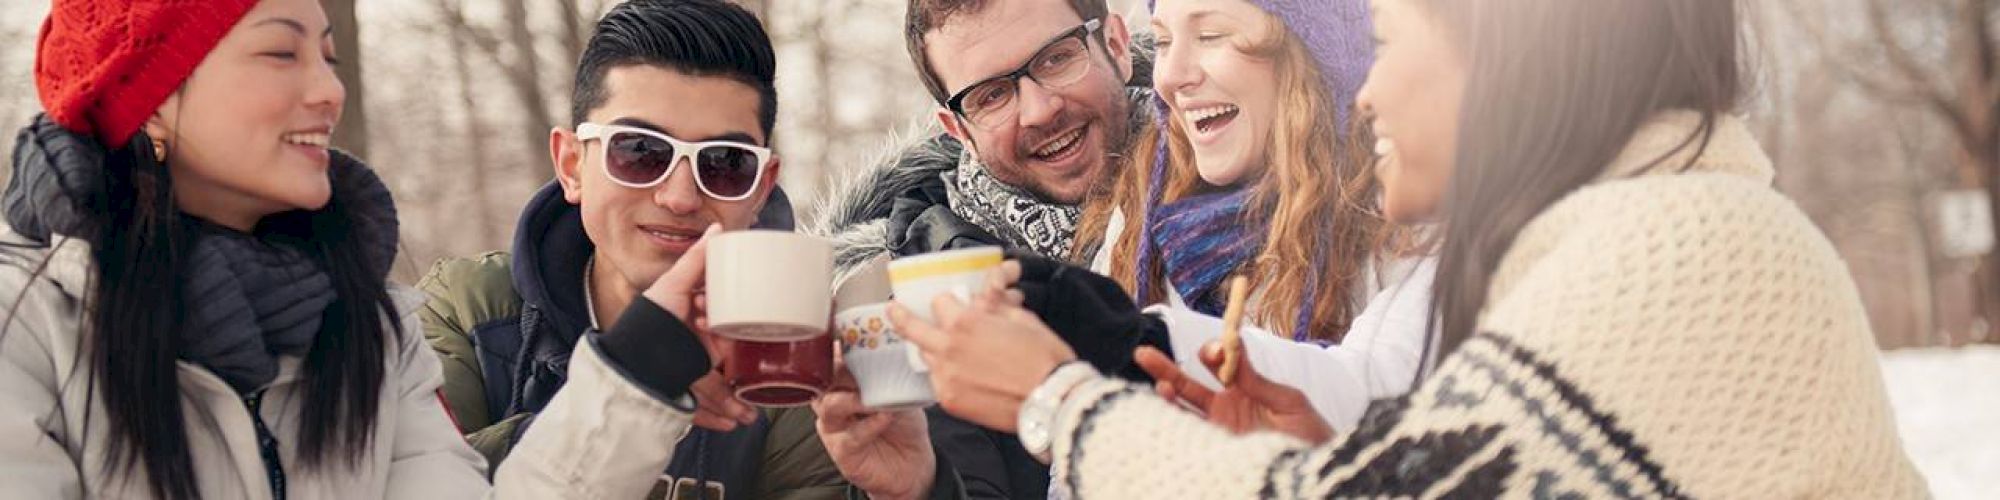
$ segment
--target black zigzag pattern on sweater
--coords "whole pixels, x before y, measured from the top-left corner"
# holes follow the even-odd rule
[[[1311,465],[1319,488],[1280,479],[1285,471],[1271,470],[1272,483],[1260,493],[1268,498],[1322,495],[1337,498],[1439,496],[1443,498],[1481,498],[1523,483],[1545,498],[1577,497],[1581,494],[1562,490],[1567,481],[1583,481],[1616,496],[1682,498],[1677,485],[1665,478],[1660,467],[1614,417],[1596,408],[1590,397],[1564,378],[1554,366],[1499,335],[1482,334],[1474,338],[1493,347],[1490,351],[1461,350],[1459,356],[1471,369],[1430,381],[1438,388],[1429,406],[1444,410],[1499,404],[1491,398],[1513,399],[1525,410],[1518,418],[1429,430],[1414,435],[1396,430],[1413,406],[1409,396],[1375,402],[1345,444],[1312,460],[1279,460],[1274,467]],[[1574,462],[1560,471],[1528,468],[1516,461],[1523,439],[1546,440],[1569,452]],[[1495,385],[1482,391],[1463,390],[1466,372],[1490,376]],[[1639,485],[1609,471],[1621,464],[1639,472]],[[1602,445],[1588,445],[1585,436],[1601,436]],[[1582,419],[1562,420],[1562,415],[1577,415]],[[1535,380],[1520,380],[1522,370]],[[1582,426],[1565,422],[1584,421]]]
[[[1619,426],[1615,417],[1596,408],[1592,399],[1567,379],[1561,376],[1553,365],[1540,359],[1530,351],[1517,345],[1504,336],[1488,333],[1481,333],[1476,338],[1492,342],[1517,363],[1532,367],[1539,378],[1552,384],[1560,400],[1574,406],[1574,410],[1587,416],[1595,430],[1603,434],[1613,447],[1622,454],[1621,459],[1638,469],[1655,490],[1670,498],[1686,498],[1679,491],[1678,486],[1664,476],[1663,467],[1651,460],[1648,450],[1634,439],[1632,433]],[[1512,388],[1518,392],[1521,386],[1520,381],[1512,381]]]

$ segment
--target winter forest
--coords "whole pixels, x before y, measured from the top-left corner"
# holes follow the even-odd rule
[[[2000,281],[2000,252],[1996,252],[1994,205],[2000,192],[2000,0],[1756,0],[1743,3],[1750,28],[1744,36],[1755,70],[1747,118],[1778,166],[1778,185],[1827,233],[1859,282],[1910,448],[1940,497],[1980,498],[2000,489],[2000,360]],[[551,180],[547,132],[568,122],[570,76],[596,17],[616,0],[323,0],[333,23],[348,100],[333,144],[370,161],[394,191],[402,219],[402,247],[392,280],[411,284],[436,258],[507,249],[518,212],[532,191]],[[934,117],[935,106],[920,84],[903,44],[901,0],[747,0],[740,2],[763,19],[778,51],[779,110],[774,143],[786,166],[780,182],[801,218],[810,215],[829,184],[857,170]],[[14,131],[39,110],[32,71],[37,30],[49,6],[46,0],[0,0],[0,122]],[[1135,31],[1145,27],[1145,1],[1110,0]],[[0,158],[11,157],[12,134],[0,142]]]

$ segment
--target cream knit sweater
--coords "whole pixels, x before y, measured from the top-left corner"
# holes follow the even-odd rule
[[[1106,378],[1075,389],[1058,410],[1055,471],[1081,498],[1434,497],[1438,496],[1584,498],[1618,497],[1909,498],[1926,496],[1925,484],[1900,447],[1876,359],[1876,347],[1850,276],[1829,242],[1791,202],[1773,190],[1771,165],[1741,121],[1726,117],[1692,169],[1681,171],[1691,151],[1644,173],[1638,170],[1681,144],[1699,121],[1692,112],[1664,113],[1642,129],[1600,180],[1558,201],[1524,228],[1497,271],[1478,331],[1409,397],[1379,402],[1353,433],[1318,448],[1271,433],[1234,437],[1137,387]]]

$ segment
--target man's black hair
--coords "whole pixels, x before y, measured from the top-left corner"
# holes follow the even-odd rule
[[[598,22],[576,68],[572,99],[572,125],[584,123],[589,112],[603,105],[608,98],[603,79],[610,69],[630,65],[653,65],[691,75],[727,77],[753,87],[760,95],[759,123],[768,143],[774,125],[777,105],[774,81],[775,57],[771,41],[758,18],[738,5],[720,0],[632,0],[615,6]]]

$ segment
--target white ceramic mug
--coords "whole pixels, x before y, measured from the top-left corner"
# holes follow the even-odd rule
[[[798,233],[763,230],[747,230],[719,234],[708,245],[706,278],[707,316],[710,330],[723,337],[764,342],[787,342],[805,340],[825,333],[831,307],[832,245],[825,239]]]
[[[968,301],[972,292],[982,289],[989,272],[1005,260],[1000,247],[978,247],[938,252],[896,259],[889,264],[888,271],[895,300],[920,318],[934,323],[938,320],[932,310],[933,301],[941,294],[952,294],[962,301]],[[912,362],[921,370],[927,370],[920,357],[912,355]]]
[[[916,347],[897,335],[887,316],[887,302],[850,308],[836,315],[834,334],[841,345],[846,368],[854,377],[863,405],[877,410],[900,409],[926,406],[936,401],[928,377],[918,364]]]

